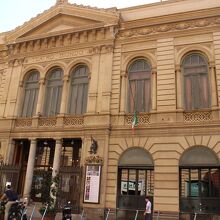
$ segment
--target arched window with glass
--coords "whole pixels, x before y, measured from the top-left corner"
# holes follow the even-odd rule
[[[54,116],[60,113],[60,109],[62,93],[63,83],[63,71],[59,68],[55,68],[51,70],[47,76],[46,83],[46,94],[44,108],[44,115],[47,116]]]
[[[87,66],[85,65],[80,65],[73,69],[73,70],[71,74],[70,92],[69,96],[68,113],[72,115],[81,115],[85,113],[86,112],[88,95],[88,85],[89,81],[88,78],[89,70]]]
[[[135,111],[140,112],[149,112],[151,107],[151,65],[144,59],[137,59],[131,64],[128,70],[128,80],[129,78],[128,86],[128,112],[132,113],[133,112]]]
[[[35,114],[39,90],[39,72],[35,70],[34,70],[30,72],[24,83],[24,95],[22,108],[21,113],[21,117],[31,117]]]
[[[203,219],[210,219],[209,217],[215,214],[220,214],[220,166],[219,159],[216,153],[211,149],[205,146],[198,145],[189,148],[181,155],[179,163],[180,167],[179,174],[180,188],[179,192],[180,196],[180,216],[188,213],[207,214],[211,214]]]
[[[185,110],[192,110],[209,108],[210,106],[210,91],[209,84],[208,69],[208,65],[206,59],[201,54],[197,53],[193,53],[188,55],[183,59],[182,66],[183,78],[184,86],[184,90],[183,94],[184,96]]]

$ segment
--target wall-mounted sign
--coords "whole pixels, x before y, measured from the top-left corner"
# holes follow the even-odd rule
[[[101,165],[86,165],[85,185],[84,192],[84,202],[89,203],[99,203],[100,184],[101,170]]]

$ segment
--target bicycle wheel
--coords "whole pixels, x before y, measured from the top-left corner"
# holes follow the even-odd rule
[[[13,212],[9,214],[8,220],[21,220],[21,216],[22,216],[20,212]]]

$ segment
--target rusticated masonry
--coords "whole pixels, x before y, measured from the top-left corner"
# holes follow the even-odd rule
[[[175,84],[174,57],[174,51],[173,38],[167,38],[169,39],[164,39],[158,40],[157,45],[157,108],[159,111],[162,110],[175,110],[176,106]]]
[[[216,32],[214,33],[213,34],[214,47],[215,61],[216,73],[217,89],[217,93],[220,94],[220,32]],[[220,103],[220,98],[218,94],[218,103]]]

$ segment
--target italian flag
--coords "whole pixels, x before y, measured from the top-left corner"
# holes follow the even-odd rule
[[[136,125],[137,127],[138,121],[137,114],[135,110],[134,112],[132,124],[132,130],[133,132]]]

